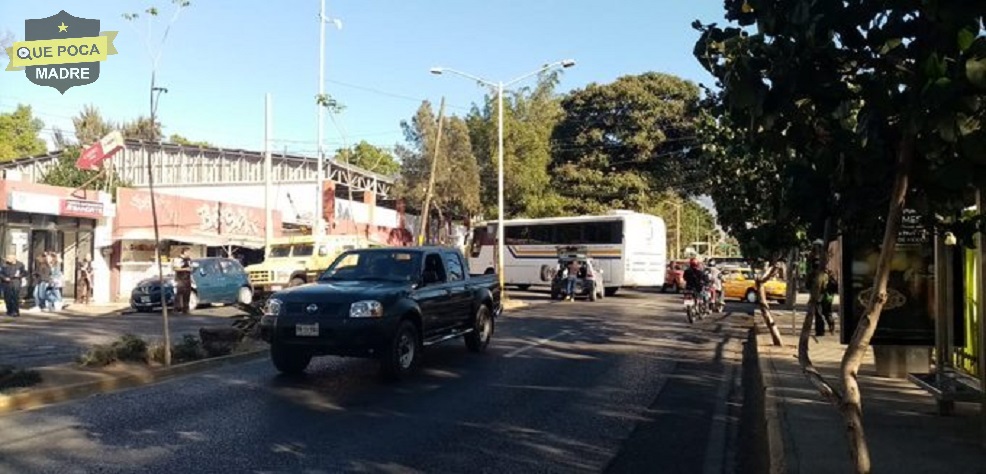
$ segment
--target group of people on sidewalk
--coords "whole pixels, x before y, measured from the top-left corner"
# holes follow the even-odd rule
[[[31,291],[36,309],[42,311],[56,311],[64,308],[63,291],[66,281],[61,260],[57,252],[46,251],[37,257],[34,263],[33,270],[29,273],[24,264],[14,255],[7,255],[5,261],[0,267],[0,284],[7,315],[13,317],[20,316],[20,295],[26,279],[30,278]],[[77,301],[87,305],[91,299],[92,285],[92,266],[90,257],[86,257],[78,264],[77,289]]]

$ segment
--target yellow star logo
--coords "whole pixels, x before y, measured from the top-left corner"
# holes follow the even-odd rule
[[[67,32],[67,28],[69,28],[63,22],[57,27],[59,28],[59,32]]]

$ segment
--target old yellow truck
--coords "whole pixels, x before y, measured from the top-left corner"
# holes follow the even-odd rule
[[[246,267],[246,271],[254,288],[255,296],[262,296],[289,287],[301,285],[315,280],[321,272],[325,270],[342,251],[372,246],[367,240],[349,235],[329,235],[318,238],[311,235],[301,235],[276,238],[265,248],[265,258],[263,262]]]

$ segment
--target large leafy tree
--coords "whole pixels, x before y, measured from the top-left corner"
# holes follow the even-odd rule
[[[614,208],[644,210],[653,206],[658,195],[669,190],[687,188],[689,172],[696,167],[689,162],[687,150],[694,145],[694,130],[699,88],[693,83],[668,74],[651,72],[638,75],[624,76],[609,84],[592,84],[568,94],[561,102],[565,115],[555,128],[552,139],[553,156],[551,167],[554,178],[552,186],[568,201],[570,213],[592,213]]]
[[[0,161],[6,161],[22,157],[43,154],[48,150],[44,140],[40,136],[40,132],[44,127],[44,123],[33,115],[32,108],[27,105],[18,105],[14,111],[7,113],[0,114]]]
[[[76,138],[81,146],[87,146],[94,143],[118,127],[104,118],[96,106],[92,105],[85,105],[80,114],[72,119]]]
[[[364,169],[388,176],[396,175],[400,172],[401,166],[394,156],[388,151],[370,144],[364,140],[355,145],[350,148],[342,148],[337,150],[336,155],[336,160],[354,165]]]
[[[559,78],[558,71],[541,74],[534,87],[524,87],[512,92],[505,92],[504,103],[504,193],[505,213],[507,217],[542,217],[559,215],[563,209],[563,201],[551,186],[549,168],[552,158],[551,134],[563,114],[559,98],[555,92]],[[484,210],[487,216],[496,216],[498,157],[497,97],[494,93],[486,96],[482,106],[475,105],[466,118],[474,153],[479,163],[482,179],[482,202],[487,206]]]
[[[443,135],[436,154],[436,144],[438,132],[438,123],[430,103],[424,101],[410,122],[402,122],[407,145],[397,145],[396,150],[401,162],[401,170],[397,188],[397,195],[413,203],[424,203],[433,158],[439,160],[434,181],[433,208],[443,220],[449,218],[468,218],[480,211],[480,170],[469,139],[469,130],[464,120],[458,117],[444,117]]]
[[[133,120],[125,123],[120,128],[121,132],[126,139],[132,139],[153,142],[157,142],[161,140],[163,136],[161,122],[157,120],[152,124],[149,117],[140,116]]]
[[[816,215],[805,203],[784,206],[817,234],[817,215],[837,231],[877,237],[880,248],[871,295],[840,366],[841,387],[833,385],[812,368],[807,349],[808,320],[803,328],[799,356],[807,376],[845,417],[852,459],[857,472],[870,472],[871,464],[862,422],[861,399],[857,378],[863,355],[873,335],[887,296],[888,277],[905,202],[929,215],[953,215],[964,202],[972,186],[983,179],[986,132],[982,126],[986,88],[986,40],[982,28],[986,5],[982,2],[805,2],[798,0],[726,0],[726,18],[736,26],[696,25],[703,33],[694,50],[699,60],[716,78],[722,92],[716,102],[720,124],[738,132],[749,149],[745,155],[777,173],[764,176],[763,184],[781,191],[792,189],[785,181],[805,177],[807,186],[819,186],[821,213]]]

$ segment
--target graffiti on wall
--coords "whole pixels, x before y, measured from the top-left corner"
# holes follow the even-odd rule
[[[205,204],[196,209],[200,220],[199,230],[224,234],[251,236],[262,236],[263,219],[258,219],[249,210],[239,207],[234,207],[229,205],[223,206],[219,204],[211,205]]]

